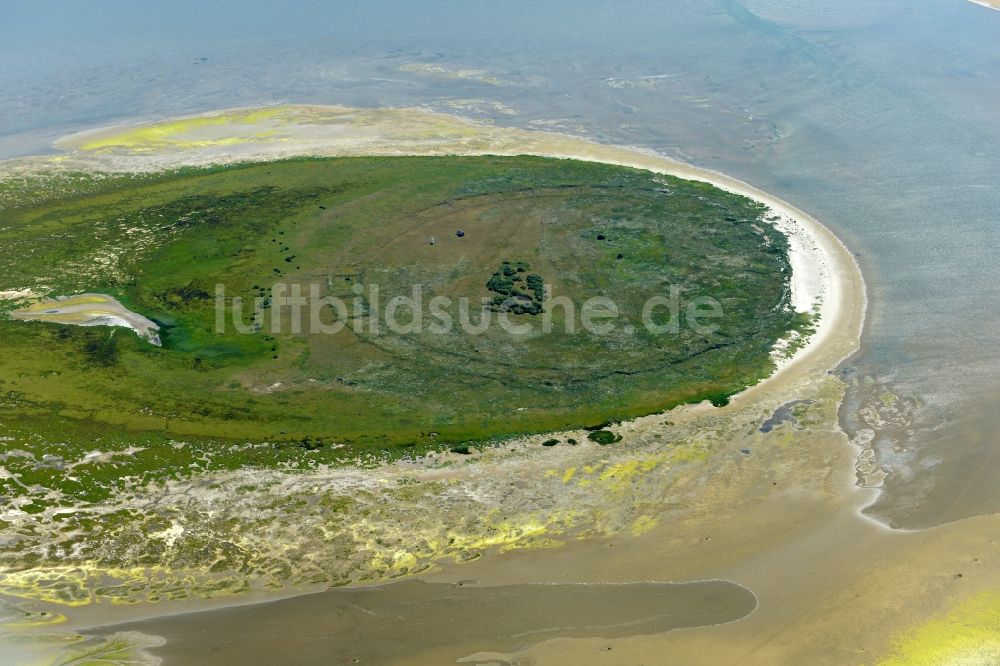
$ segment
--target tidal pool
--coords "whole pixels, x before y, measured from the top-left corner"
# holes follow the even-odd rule
[[[409,661],[507,663],[504,655],[557,637],[593,637],[608,639],[663,633],[674,629],[729,623],[751,614],[758,604],[755,595],[742,585],[722,580],[676,583],[650,582],[627,584],[535,584],[488,587],[470,581],[454,584],[410,580],[378,587],[338,589],[269,603],[165,617],[108,628],[101,636],[154,635],[166,640],[151,652],[169,664],[281,663],[285,664],[346,663],[389,664]]]

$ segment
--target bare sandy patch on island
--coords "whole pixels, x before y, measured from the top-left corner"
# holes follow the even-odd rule
[[[104,326],[128,328],[153,345],[160,346],[159,327],[156,323],[143,316],[128,309],[113,297],[101,294],[86,293],[36,302],[10,313],[11,318],[28,321],[40,321],[81,326]]]

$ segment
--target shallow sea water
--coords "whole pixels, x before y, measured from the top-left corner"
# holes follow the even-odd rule
[[[371,588],[348,588],[265,604],[161,618],[113,629],[165,637],[163,646],[150,651],[172,663],[227,664],[250,663],[310,664],[323,663],[450,663],[468,658],[472,663],[509,663],[503,656],[556,637],[592,637],[608,639],[661,633],[675,629],[733,622],[751,613],[758,603],[752,592],[732,582],[712,581],[682,584],[644,583],[617,585],[517,585],[481,588],[473,580],[460,585],[409,581]]]

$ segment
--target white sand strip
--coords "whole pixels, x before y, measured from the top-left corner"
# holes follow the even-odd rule
[[[25,308],[12,312],[11,316],[16,319],[42,321],[81,326],[103,326],[124,327],[132,330],[141,338],[157,346],[161,345],[158,333],[159,327],[156,323],[141,315],[129,310],[114,298],[106,295],[89,293],[68,297],[59,297],[54,299],[36,302]]]
[[[1000,0],[969,0],[973,3],[987,8],[996,10],[1000,10]]]

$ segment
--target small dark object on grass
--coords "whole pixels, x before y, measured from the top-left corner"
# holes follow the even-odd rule
[[[456,232],[456,236],[462,238],[460,237],[464,237],[465,233],[463,230],[457,230]]]
[[[598,430],[589,433],[588,438],[598,444],[603,446],[620,441],[623,437],[607,430]]]
[[[554,446],[560,443],[558,439],[549,439],[543,442],[541,446],[549,447]]]
[[[108,367],[116,364],[118,359],[118,354],[117,341],[115,340],[113,331],[109,335],[104,335],[102,330],[95,334],[91,335],[84,345],[84,350],[89,360],[95,364]]]
[[[322,438],[318,438],[314,439],[308,436],[300,440],[300,446],[305,449],[310,451],[314,451],[319,449],[323,447],[324,445]]]
[[[617,260],[618,258],[620,260],[624,258],[624,255],[621,253],[620,252],[617,256]]]
[[[326,210],[326,207],[322,205],[319,205],[319,208],[322,210]]]
[[[748,448],[742,448],[738,450],[743,454],[745,455],[749,455],[750,453],[750,449]]]
[[[470,455],[472,450],[467,446],[457,446],[450,449],[451,452],[463,455]]]
[[[598,234],[596,237],[597,240],[601,240],[602,241],[606,239],[606,236],[603,234]]]

